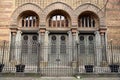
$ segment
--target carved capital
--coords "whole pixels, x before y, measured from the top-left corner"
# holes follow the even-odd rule
[[[44,35],[46,31],[46,29],[44,28],[40,28],[40,31],[38,31],[42,34],[40,35]]]
[[[10,28],[12,35],[16,35],[18,30],[17,28]]]
[[[76,35],[77,32],[77,28],[72,28],[71,31],[73,35]]]
[[[106,32],[107,28],[105,27],[100,27],[99,31],[101,35],[104,35]]]

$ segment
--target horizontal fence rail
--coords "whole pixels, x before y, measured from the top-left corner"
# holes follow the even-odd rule
[[[77,74],[88,73],[101,73],[99,74],[108,73],[120,73],[119,64],[120,66],[120,46],[118,45],[114,45],[110,44],[106,45],[94,46],[89,45],[85,46],[84,45],[76,44],[75,46],[59,45],[53,45],[43,46],[36,41],[28,42],[21,42],[23,43],[18,42],[14,43],[14,45],[6,41],[2,41],[1,43],[0,41],[0,73],[14,73],[18,72],[31,73],[38,73],[42,75],[43,76],[72,76]]]

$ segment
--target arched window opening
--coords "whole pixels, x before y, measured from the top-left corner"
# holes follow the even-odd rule
[[[98,19],[96,16],[97,15],[92,14],[94,13],[89,12],[85,12],[81,14],[78,19],[78,27],[87,28],[95,28],[97,26],[98,22],[97,18]]]
[[[38,25],[38,18],[35,16],[28,16],[26,17],[22,17],[22,27],[37,27]]]
[[[20,22],[19,23],[21,27],[38,27],[39,23],[39,19],[36,13],[35,13],[31,11],[26,11],[21,14],[19,20],[20,18]]]
[[[69,26],[69,22],[67,18],[65,16],[61,15],[55,15],[51,17],[50,16],[49,23],[49,27],[68,27]]]

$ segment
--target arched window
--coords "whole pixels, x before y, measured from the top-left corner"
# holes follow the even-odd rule
[[[38,25],[38,18],[35,16],[25,16],[27,17],[22,17],[22,27],[37,27]]]
[[[98,20],[96,19],[98,19],[96,15],[93,14],[95,13],[89,12],[85,12],[81,14],[78,19],[78,27],[87,28],[95,28],[97,26],[98,22]]]
[[[50,16],[49,23],[49,27],[59,27],[57,28],[62,27],[68,27],[69,26],[69,22],[67,18],[65,16],[61,15],[55,15],[51,17]]]
[[[22,13],[20,17],[20,26],[23,27],[38,27],[39,23],[39,20],[37,14],[31,11],[26,11]]]

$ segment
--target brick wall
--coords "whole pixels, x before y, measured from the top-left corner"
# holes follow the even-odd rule
[[[116,44],[120,43],[120,1],[118,0],[109,0],[109,2],[107,6],[106,18],[106,22],[108,29],[107,34],[108,32],[108,41],[110,41],[110,39],[113,39],[113,42]]]
[[[0,0],[0,40],[9,40],[9,29],[8,28],[10,24],[10,18],[12,13],[14,9],[14,7],[13,3],[14,5],[13,0]]]

